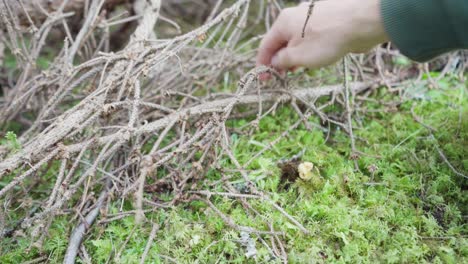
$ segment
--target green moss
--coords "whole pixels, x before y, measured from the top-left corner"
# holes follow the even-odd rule
[[[468,209],[467,181],[453,172],[439,155],[439,148],[459,173],[468,174],[468,162],[466,152],[468,148],[468,123],[466,119],[468,102],[464,85],[449,77],[441,80],[443,87],[438,90],[425,90],[422,97],[405,102],[393,113],[384,113],[385,105],[370,102],[366,105],[371,111],[361,114],[362,127],[355,130],[357,148],[363,153],[358,161],[360,171],[355,171],[353,161],[349,160],[350,148],[350,137],[334,127],[328,142],[326,133],[317,129],[308,132],[302,124],[249,165],[250,179],[312,233],[306,236],[279,212],[261,200],[248,200],[261,216],[248,214],[237,200],[217,196],[210,198],[216,207],[239,225],[247,226],[260,230],[268,230],[267,220],[277,229],[287,233],[283,238],[290,263],[302,263],[311,259],[340,263],[377,262],[400,263],[463,263],[468,261],[468,246],[466,217]],[[172,259],[179,263],[247,263],[256,261],[245,257],[245,247],[241,244],[239,232],[228,227],[218,215],[204,203],[198,201],[147,214],[147,218],[161,225],[147,258],[150,263],[165,263]],[[133,217],[127,217],[122,220],[95,226],[84,243],[94,262],[103,263],[110,259],[115,262],[138,263],[151,230],[151,225],[135,226]],[[30,246],[26,238],[1,240],[0,263],[14,263],[46,254],[55,263],[62,259],[71,228],[63,217],[55,221],[41,253],[36,249],[26,250]],[[292,108],[284,107],[260,122],[258,131],[249,137],[236,134],[231,135],[234,153],[239,162],[244,163],[296,121],[298,117]],[[280,188],[280,171],[276,166],[277,161],[297,154],[304,150],[303,160],[311,162],[318,167],[324,182],[321,188],[311,188],[310,184],[299,180],[288,189]],[[254,234],[250,236],[256,241],[258,262],[277,262]],[[397,99],[382,89],[375,92],[373,99],[389,102]],[[233,174],[232,182],[237,189],[246,188],[241,175]],[[411,110],[424,122],[435,129],[432,137],[430,131],[414,120]],[[221,175],[214,169],[208,172],[207,181],[220,179]],[[229,121],[229,126],[239,128],[249,120]],[[235,168],[227,158],[219,163],[227,168]],[[115,201],[111,210],[116,213],[121,203]],[[222,187],[215,187],[214,191],[223,191]],[[337,107],[327,111],[340,111]],[[317,117],[310,118],[317,123]],[[131,209],[129,202],[125,207]]]

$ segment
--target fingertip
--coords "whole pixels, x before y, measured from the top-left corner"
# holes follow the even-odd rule
[[[260,81],[269,81],[267,80],[271,79],[271,74],[267,73],[260,73],[259,76],[258,75]]]

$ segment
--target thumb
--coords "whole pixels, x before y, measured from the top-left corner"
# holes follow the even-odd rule
[[[271,63],[273,67],[282,70],[287,70],[293,67],[300,66],[302,66],[301,60],[297,54],[295,54],[299,51],[297,47],[289,47],[291,46],[280,49],[272,58]]]
[[[332,47],[323,48],[317,45],[303,45],[292,46],[288,46],[278,51],[273,57],[271,62],[272,66],[278,69],[283,70],[288,70],[292,68],[303,66],[312,69],[320,68],[321,67],[332,64],[340,58],[340,56],[344,55]]]

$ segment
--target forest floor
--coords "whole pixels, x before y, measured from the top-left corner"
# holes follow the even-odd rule
[[[379,87],[367,100],[366,108],[354,116],[356,147],[360,154],[356,160],[350,160],[350,137],[339,129],[314,128],[309,130],[302,125],[290,131],[270,150],[257,157],[247,169],[250,179],[310,232],[305,235],[282,214],[261,199],[249,198],[249,203],[259,212],[257,216],[249,215],[238,200],[220,194],[225,190],[210,185],[212,206],[196,201],[146,213],[148,222],[137,226],[133,214],[122,215],[118,212],[132,210],[131,201],[119,200],[112,203],[106,217],[120,216],[121,221],[97,221],[83,243],[88,258],[94,263],[138,263],[147,247],[146,263],[264,263],[281,262],[272,256],[271,249],[262,242],[262,236],[240,232],[226,225],[214,207],[237,224],[260,230],[267,228],[264,220],[268,219],[282,234],[278,235],[284,243],[284,252],[291,263],[377,263],[468,263],[468,197],[467,193],[468,157],[468,100],[466,79],[448,74],[436,82],[434,87],[409,83],[398,95]],[[0,263],[17,263],[33,260],[55,263],[62,262],[73,226],[70,222],[74,214],[70,212],[55,219],[52,224],[41,250],[35,248],[27,235],[0,240]],[[251,119],[229,120],[229,125],[240,132],[231,135],[236,157],[241,163],[247,161],[273,139],[278,137],[299,118],[291,106],[283,106],[262,120],[251,137],[243,136],[242,126]],[[311,180],[295,179],[279,168],[278,163],[299,154],[303,162],[310,162],[317,168]],[[206,183],[215,183],[223,177],[219,170],[210,169]],[[246,187],[241,176],[233,174],[229,180],[239,191]],[[221,161],[225,172],[236,169],[229,160]],[[14,137],[2,140],[3,145],[14,144]],[[433,79],[438,78],[438,73],[431,73]],[[318,122],[317,117],[311,117],[311,121]]]

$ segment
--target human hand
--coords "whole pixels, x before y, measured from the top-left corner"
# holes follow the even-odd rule
[[[288,70],[300,66],[312,68],[317,68],[332,64],[348,53],[360,53],[368,51],[377,44],[389,41],[384,29],[380,13],[380,0],[328,0],[316,2],[311,16],[305,28],[305,36],[302,38],[302,32],[309,8],[309,3],[304,3],[292,8],[287,8],[282,11],[272,27],[267,33],[261,42],[257,57],[257,65],[263,65],[272,66],[279,70]]]

